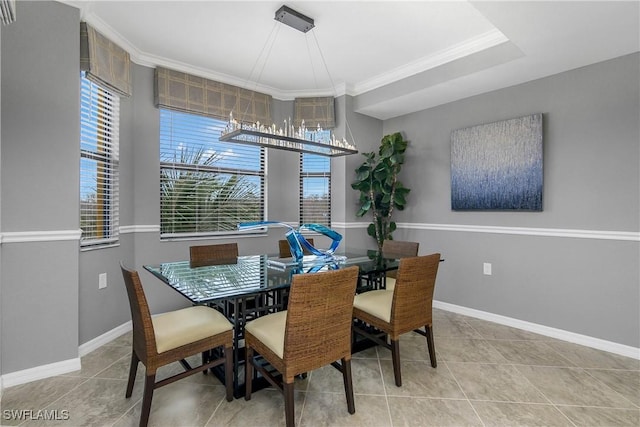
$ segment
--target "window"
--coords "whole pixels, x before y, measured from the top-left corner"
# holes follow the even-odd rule
[[[80,148],[81,152],[80,175],[80,212],[81,246],[86,247],[112,244],[118,241],[119,231],[119,190],[118,185],[119,171],[119,97],[114,94],[91,82],[81,75],[81,101],[80,109],[81,117]]]
[[[330,188],[331,182],[330,161],[330,157],[323,156],[314,154],[302,153],[300,164],[300,224],[311,223],[316,223],[328,226],[331,226],[331,205]]]
[[[161,237],[166,238],[191,235],[231,234],[236,232],[238,223],[264,220],[265,157],[263,148],[254,146],[221,142],[218,139],[226,122],[203,116],[164,109],[160,109],[160,165]]]

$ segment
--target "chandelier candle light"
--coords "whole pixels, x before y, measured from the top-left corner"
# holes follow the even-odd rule
[[[261,146],[299,152],[323,155],[333,157],[358,153],[356,147],[345,139],[337,140],[331,131],[329,139],[325,137],[325,131],[318,125],[315,131],[306,128],[303,120],[300,127],[296,129],[291,120],[284,120],[284,126],[277,129],[275,124],[267,127],[259,122],[252,124],[246,124],[239,122],[233,118],[232,111],[229,116],[229,120],[219,139],[221,141]]]
[[[283,127],[278,128],[275,124],[267,125],[258,122],[250,124],[235,120],[231,111],[228,122],[219,139],[224,142],[230,142],[320,155],[334,157],[358,153],[356,147],[345,139],[336,139],[331,131],[323,130],[319,123],[314,131],[313,127],[307,130],[303,119],[299,128],[295,128],[291,119],[284,120]],[[305,33],[314,28],[314,20],[286,6],[282,6],[277,12],[274,19]]]

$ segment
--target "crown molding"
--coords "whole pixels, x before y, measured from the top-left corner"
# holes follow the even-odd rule
[[[466,40],[451,47],[440,51],[364,81],[352,84],[341,83],[332,88],[301,90],[283,90],[251,81],[227,74],[217,72],[142,51],[115,30],[87,7],[82,6],[81,11],[81,19],[87,22],[99,32],[117,44],[129,53],[132,61],[140,65],[152,68],[159,66],[190,74],[224,83],[267,94],[276,99],[286,101],[295,99],[296,97],[358,95],[450,62],[509,41],[499,30],[495,29]]]
[[[354,84],[350,94],[358,95],[415,75],[448,63],[509,41],[507,37],[497,29],[494,29],[459,43],[451,47],[396,68],[388,72],[373,77],[373,78]]]

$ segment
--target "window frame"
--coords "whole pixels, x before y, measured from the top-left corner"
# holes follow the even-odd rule
[[[81,231],[80,244],[81,250],[95,249],[117,245],[120,237],[119,226],[119,146],[120,96],[90,80],[81,71],[80,76],[80,142],[79,193],[80,227]],[[91,202],[82,195],[95,195],[96,200],[94,208],[89,206]],[[86,218],[92,222],[90,228],[85,223]],[[92,194],[90,190],[95,179],[95,188]],[[89,167],[87,162],[91,162],[96,167]]]
[[[332,177],[331,168],[331,158],[316,154],[304,153],[300,153],[299,162],[299,221],[300,225],[307,223],[318,223],[330,227],[332,219],[331,212],[332,205],[331,188]],[[322,222],[307,220],[304,209],[305,204],[304,199],[305,180],[317,178],[327,178],[327,221]],[[304,156],[316,156],[319,158],[325,158],[328,163],[328,170],[324,171],[304,171]]]
[[[168,227],[164,221],[175,221],[174,217],[165,218],[163,189],[165,173],[191,173],[195,176],[207,174],[211,174],[213,178],[217,176],[237,176],[253,178],[258,178],[259,184],[253,188],[259,188],[259,214],[260,218],[246,219],[246,221],[254,221],[265,220],[267,208],[267,151],[261,147],[253,147],[241,150],[241,154],[253,150],[258,150],[257,157],[247,160],[247,164],[254,163],[260,166],[256,169],[252,169],[241,164],[236,167],[225,165],[193,163],[193,164],[176,161],[179,145],[175,140],[174,128],[185,125],[186,120],[203,120],[201,126],[205,127],[206,121],[213,121],[215,127],[223,128],[227,122],[214,117],[160,107],[160,133],[159,150],[160,172],[159,182],[160,196],[160,240],[188,240],[196,238],[212,238],[246,234],[247,232],[240,233],[237,229],[200,231],[196,229],[176,232],[176,225]],[[184,146],[193,149],[201,142],[204,152],[211,151],[218,153],[213,147],[227,147],[232,150],[239,147],[250,147],[235,143],[222,142],[218,140],[219,135],[214,139],[206,140],[213,135],[198,134],[195,132],[190,134],[192,141]],[[165,126],[172,129],[168,131],[169,137],[163,130]],[[198,223],[194,223],[194,227],[198,228]],[[223,154],[227,151],[222,149]],[[203,139],[198,139],[201,135]]]

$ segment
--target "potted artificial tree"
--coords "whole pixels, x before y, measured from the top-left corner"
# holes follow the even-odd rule
[[[408,142],[403,139],[400,132],[382,137],[377,159],[375,152],[363,153],[366,159],[356,170],[356,180],[351,185],[353,189],[360,192],[359,202],[361,206],[355,216],[362,217],[370,212],[373,220],[366,230],[376,241],[381,252],[384,240],[391,240],[393,231],[397,228],[396,223],[390,219],[395,209],[401,210],[405,208],[407,195],[410,190],[404,186],[398,179]]]

